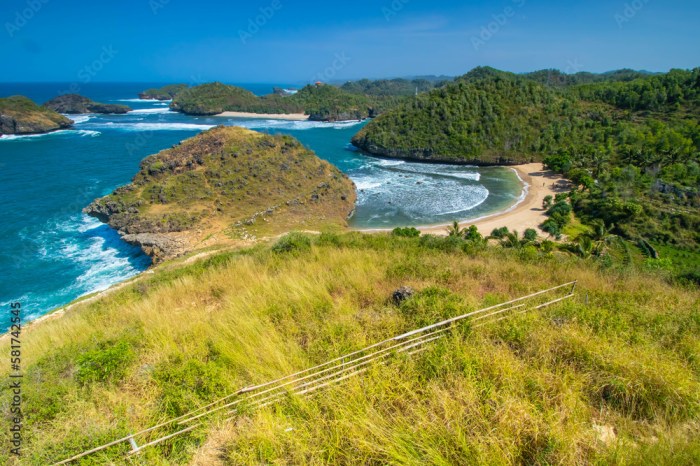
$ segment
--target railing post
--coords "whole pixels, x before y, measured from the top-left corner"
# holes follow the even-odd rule
[[[135,453],[139,451],[139,448],[135,440],[131,434],[128,438],[128,440],[132,448],[132,452],[130,453]]]

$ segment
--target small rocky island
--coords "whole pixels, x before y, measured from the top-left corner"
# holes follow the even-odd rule
[[[179,93],[188,88],[188,84],[173,84],[171,85],[167,85],[160,88],[154,88],[148,89],[138,94],[138,98],[146,100],[154,100],[165,101],[173,99]]]
[[[133,110],[129,107],[124,105],[112,104],[105,104],[96,102],[86,97],[76,94],[66,94],[54,98],[44,104],[45,107],[59,113],[72,114],[83,114],[87,113],[108,114],[123,114]]]
[[[125,241],[139,246],[157,262],[212,244],[249,240],[256,237],[274,235],[295,229],[314,229],[343,226],[354,209],[356,197],[354,185],[350,179],[331,164],[322,160],[291,136],[272,136],[241,128],[219,126],[144,159],[131,184],[117,189],[112,194],[94,201],[83,211],[118,230]]]
[[[71,127],[74,122],[68,118],[50,109],[38,105],[30,99],[24,96],[13,96],[5,98],[0,98],[0,136],[6,134],[11,135],[34,134],[46,133]]]

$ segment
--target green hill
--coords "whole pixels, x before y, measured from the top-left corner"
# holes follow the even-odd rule
[[[308,396],[284,395],[268,406],[231,406],[234,412],[200,420],[203,424],[130,457],[126,441],[75,464],[521,464],[697,464],[700,458],[700,291],[669,282],[655,272],[526,249],[484,248],[456,238],[401,238],[393,235],[327,234],[312,238],[294,234],[275,244],[164,264],[108,295],[76,304],[64,314],[24,329],[22,336],[24,439],[22,464],[46,465],[176,417],[242,388],[290,374],[425,324],[498,303],[571,280],[579,280],[574,299],[482,326],[461,324],[416,354],[400,353]],[[137,440],[138,444],[185,429],[189,424],[163,427]],[[398,306],[390,300],[393,291],[408,284],[416,293]],[[0,463],[11,464],[8,429],[3,429],[0,442]],[[2,390],[0,404],[7,416],[12,391]],[[9,354],[9,338],[2,339],[2,352]],[[0,375],[7,379],[8,365],[1,366]]]
[[[529,78],[488,68],[476,68],[453,83],[418,97],[381,116],[363,128],[353,140],[354,144],[370,153],[387,156],[481,164],[503,164],[542,160],[545,156],[562,151],[586,152],[599,146],[607,146],[615,152],[643,147],[647,141],[641,136],[629,137],[630,132],[653,132],[656,128],[669,138],[677,134],[700,140],[697,125],[700,69],[689,71],[674,70],[665,75],[653,75],[624,82],[608,81],[556,89]],[[681,144],[678,152],[684,156],[693,149]]]
[[[39,106],[30,99],[23,96],[13,96],[5,98],[0,98],[0,135],[7,134],[27,134],[44,133],[67,128],[73,125],[73,121],[62,115],[50,109]]]
[[[84,211],[118,229],[126,241],[139,245],[156,260],[176,256],[214,241],[218,243],[258,235],[276,234],[295,228],[314,228],[345,225],[347,217],[354,210],[355,192],[353,183],[339,170],[321,159],[291,136],[271,136],[241,128],[221,126],[210,130],[143,160],[139,172],[130,184],[93,203]]]

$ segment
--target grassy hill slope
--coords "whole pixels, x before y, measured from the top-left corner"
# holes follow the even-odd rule
[[[139,171],[131,183],[92,203],[85,211],[119,230],[125,240],[139,244],[156,259],[171,257],[196,248],[213,236],[243,237],[252,234],[277,234],[296,228],[315,228],[346,225],[346,219],[354,209],[355,191],[352,181],[335,167],[321,159],[291,136],[272,136],[237,127],[217,127],[182,142],[172,148],[162,151],[143,160]]]
[[[76,306],[60,318],[46,320],[23,333],[25,464],[47,464],[183,413],[241,387],[289,374],[418,326],[575,279],[579,280],[576,299],[476,329],[464,324],[420,354],[393,360],[310,398],[295,397],[261,410],[238,412],[231,422],[214,421],[126,460],[126,444],[89,458],[80,464],[647,464],[692,464],[700,461],[700,291],[670,284],[662,278],[626,267],[601,268],[600,263],[526,249],[476,248],[456,238],[411,238],[353,233],[341,235],[325,234],[312,240],[295,234],[273,246],[217,254],[199,262],[182,260],[161,265],[150,274],[102,298]],[[398,307],[389,301],[392,291],[405,284],[418,292]],[[7,430],[2,432],[0,463],[10,464]],[[7,416],[10,391],[2,391],[0,405]],[[8,355],[7,338],[1,348]]]

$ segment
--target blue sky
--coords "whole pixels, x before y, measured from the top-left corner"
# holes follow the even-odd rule
[[[341,1],[251,0],[240,3],[231,1],[141,0],[104,1],[48,0],[3,0],[0,10],[0,46],[4,56],[0,81],[173,81],[195,83],[216,80],[228,82],[300,82],[435,74],[460,75],[481,64],[516,72],[555,68],[570,72],[630,68],[656,71],[700,66],[700,1],[612,0],[567,1],[523,0],[481,1],[365,0]]]

